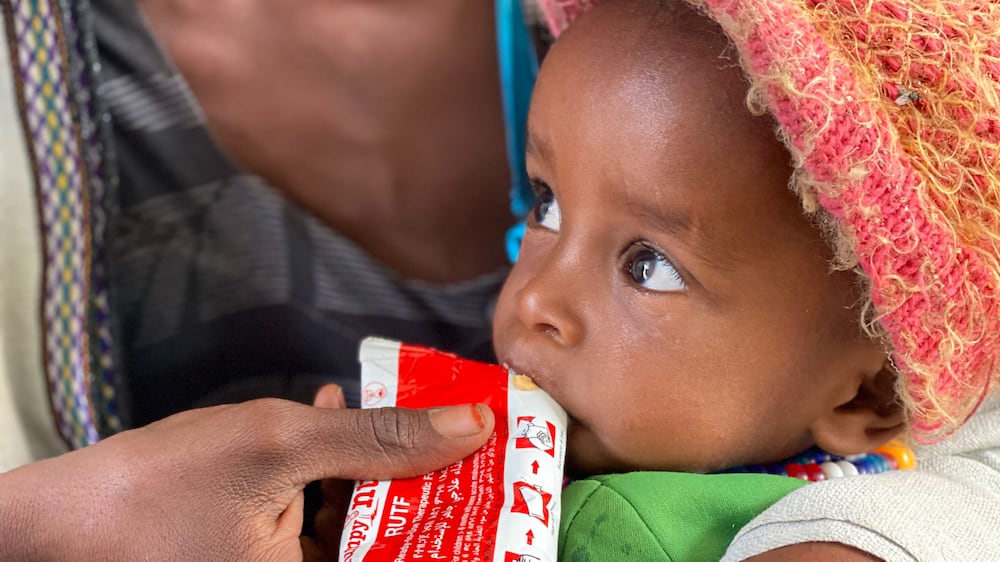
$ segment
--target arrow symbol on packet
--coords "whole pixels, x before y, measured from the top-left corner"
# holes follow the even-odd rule
[[[539,464],[537,460],[532,462],[531,466],[533,473],[537,475],[538,473],[539,468]]]
[[[527,545],[531,546],[533,543],[534,536],[533,531],[529,529],[525,535],[526,539]]]

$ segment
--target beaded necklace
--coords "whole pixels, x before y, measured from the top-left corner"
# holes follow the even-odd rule
[[[912,450],[900,440],[895,439],[869,453],[845,456],[834,455],[815,447],[777,463],[764,465],[760,464],[736,467],[722,471],[724,473],[760,473],[786,476],[814,482],[864,474],[875,474],[893,470],[909,470],[915,467],[915,458]]]

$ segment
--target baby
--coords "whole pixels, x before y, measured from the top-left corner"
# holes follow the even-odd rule
[[[576,470],[587,473],[645,469],[704,472],[743,464],[776,461],[816,444],[835,454],[859,453],[881,444],[903,429],[903,413],[893,394],[894,373],[882,342],[865,335],[861,323],[863,294],[852,271],[831,271],[832,251],[788,184],[793,171],[787,151],[775,136],[773,119],[753,116],[745,107],[747,86],[727,39],[710,20],[687,8],[659,2],[614,2],[575,24],[550,52],[536,86],[529,119],[527,167],[538,195],[519,258],[500,297],[494,324],[495,347],[500,360],[529,375],[565,407],[575,421],[569,444]]]
[[[1000,393],[991,392],[999,381],[1000,193],[1000,3],[988,1],[706,0],[694,7],[679,0],[605,0],[572,24],[548,53],[538,78],[528,119],[527,166],[536,197],[517,261],[497,303],[493,338],[498,358],[545,389],[571,416],[566,461],[575,481],[564,491],[560,551],[563,560],[872,560],[1000,560]],[[757,472],[814,447],[839,456],[865,453],[902,434],[917,443],[918,469],[810,483],[762,474],[713,474],[722,471]],[[590,6],[590,0],[551,0],[542,4],[556,33]]]
[[[576,476],[642,470],[704,473],[780,460],[814,446],[839,455],[863,453],[904,432],[921,442],[949,442],[997,384],[1000,188],[996,159],[1000,140],[1000,5],[989,2],[720,1],[694,8],[677,1],[626,0],[603,2],[572,25],[547,54],[528,116],[527,167],[537,198],[516,264],[500,296],[493,326],[497,358],[533,378],[571,415],[567,462]],[[956,521],[994,550],[958,552],[996,553],[1000,514],[1000,424],[994,399],[975,419],[988,419],[992,432],[974,438],[984,464],[945,475],[948,480],[985,477]],[[805,535],[804,541],[848,543],[887,558],[890,546],[919,560],[920,547],[885,530],[884,542],[855,540],[849,535]],[[590,2],[554,1],[545,6],[557,31]],[[831,546],[810,552],[813,559],[869,559],[857,551]],[[910,529],[923,536],[922,522],[904,509]],[[943,494],[940,508],[952,513]]]

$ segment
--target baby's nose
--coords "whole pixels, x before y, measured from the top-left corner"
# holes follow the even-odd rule
[[[573,348],[582,341],[584,334],[584,325],[578,308],[584,303],[575,296],[575,287],[547,268],[524,285],[518,293],[517,298],[519,318],[524,325],[535,334],[548,337],[560,345]]]

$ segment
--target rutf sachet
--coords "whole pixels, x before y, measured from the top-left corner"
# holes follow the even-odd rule
[[[361,346],[363,408],[390,407],[424,408],[475,403],[486,404],[497,418],[494,432],[484,447],[456,464],[422,476],[402,480],[357,482],[347,513],[341,543],[340,560],[344,562],[387,562],[428,560],[514,562],[555,561],[565,458],[567,417],[563,409],[527,377],[510,372],[507,368],[458,358],[450,353],[369,337]]]

